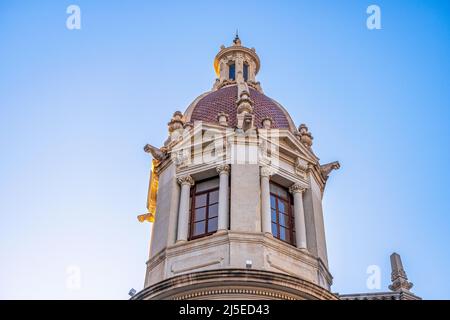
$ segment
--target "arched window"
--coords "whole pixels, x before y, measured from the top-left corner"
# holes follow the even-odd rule
[[[195,239],[210,235],[216,232],[218,227],[218,212],[219,190],[219,178],[213,178],[196,183],[191,190],[190,217],[189,240]]]
[[[271,219],[272,223],[272,232],[273,236],[277,238],[290,244],[295,245],[295,236],[293,210],[293,201],[292,196],[287,189],[272,182],[270,184]]]
[[[244,80],[247,81],[248,81],[248,75],[249,69],[249,65],[245,62],[243,66],[243,72]]]
[[[229,65],[229,80],[235,80],[235,64],[233,63]]]

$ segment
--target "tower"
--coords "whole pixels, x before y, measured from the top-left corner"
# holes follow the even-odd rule
[[[139,219],[154,221],[150,251],[145,280],[145,288],[133,298],[135,299],[338,299],[330,290],[332,279],[328,265],[322,205],[322,199],[328,175],[340,166],[337,162],[322,165],[312,149],[313,137],[305,124],[296,127],[288,112],[277,102],[264,94],[261,85],[256,79],[261,63],[255,49],[244,47],[237,35],[230,47],[222,46],[214,61],[214,67],[217,77],[212,89],[196,98],[184,113],[176,111],[168,124],[168,138],[160,148],[146,144],[145,150],[153,156],[152,175],[149,192],[149,213]]]

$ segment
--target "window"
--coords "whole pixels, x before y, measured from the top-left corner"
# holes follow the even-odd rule
[[[295,232],[294,228],[293,205],[293,201],[291,195],[286,188],[280,186],[272,182],[270,184],[271,219],[271,223],[272,231],[273,236],[277,238],[290,244],[295,245]]]
[[[197,183],[191,190],[190,225],[189,239],[191,240],[203,237],[215,233],[218,228],[219,182],[218,178],[212,179]]]
[[[249,65],[246,63],[244,63],[243,70],[244,80],[247,81],[248,81],[248,75]]]
[[[233,63],[234,64],[230,64],[229,67],[229,80],[235,80],[235,64]]]

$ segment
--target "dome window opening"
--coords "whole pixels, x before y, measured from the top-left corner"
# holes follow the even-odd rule
[[[229,65],[229,80],[233,80],[234,82],[235,78],[236,69],[235,67],[235,63]]]
[[[243,71],[244,81],[248,82],[246,81],[248,81],[249,65],[246,63],[244,63],[243,67]]]

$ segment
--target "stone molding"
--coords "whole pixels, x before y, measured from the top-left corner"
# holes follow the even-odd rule
[[[299,165],[295,171],[296,163],[295,159],[292,159],[292,154],[294,150],[295,157],[301,157],[306,163],[310,164],[308,172],[313,172],[322,189],[323,189],[325,182],[321,173],[317,157],[312,153],[311,149],[308,149],[301,144],[289,130],[285,129],[278,129],[279,135],[280,143],[276,145],[279,150],[277,155],[282,159],[292,163],[294,167],[288,178],[294,182],[299,179],[303,180],[306,184],[306,171],[299,169],[306,164],[302,161],[300,161],[296,164]],[[173,163],[177,166],[177,174],[185,175],[200,172],[217,166],[219,164],[196,164],[192,163],[186,166],[183,165],[185,160],[185,155],[176,153],[177,147],[180,142],[180,140],[169,147],[160,148],[161,153],[157,156],[163,158],[158,167],[158,172],[162,172]],[[219,125],[203,124],[203,129],[226,130]],[[237,135],[234,131],[230,133],[226,133],[228,141]],[[288,145],[281,140],[285,139],[292,145]],[[281,168],[275,169],[276,170],[282,172],[287,171]],[[162,151],[167,154],[171,154],[173,156],[163,155]],[[224,159],[225,163],[229,159]],[[260,165],[268,165],[266,163]],[[239,142],[233,142],[234,144]],[[230,148],[233,146],[227,146]]]
[[[339,300],[336,295],[325,289],[308,281],[293,276],[270,271],[246,269],[237,269],[231,268],[196,272],[172,277],[150,286],[133,296],[132,300],[151,300],[155,299],[176,300],[193,299],[197,297],[217,299],[221,297],[213,297],[224,293],[231,294],[234,298],[245,299],[249,296],[264,297],[271,299],[304,299],[327,300]]]
[[[326,266],[320,259],[309,252],[288,244],[278,239],[266,235],[262,233],[240,232],[227,231],[225,232],[219,232],[207,237],[197,239],[175,244],[159,252],[147,261],[147,275],[159,265],[164,264],[176,257],[184,255],[194,255],[200,252],[204,252],[211,248],[217,248],[223,246],[239,245],[240,244],[245,245],[252,244],[265,247],[267,252],[272,251],[294,260],[308,268],[316,270],[317,274],[322,276],[330,287],[333,278]],[[223,261],[225,264],[221,267],[222,269],[230,267],[224,259]],[[212,258],[209,262],[220,257],[218,256]],[[292,275],[292,272],[288,272],[279,270]],[[262,255],[266,258],[267,254]],[[311,281],[309,278],[304,280]],[[265,270],[263,269],[254,269],[257,270]]]
[[[295,298],[289,295],[277,292],[270,292],[259,289],[251,289],[233,288],[229,289],[204,290],[176,297],[172,300],[192,300],[207,297],[222,296],[224,300],[233,296],[254,296],[259,298],[266,297],[271,300],[296,300]]]
[[[197,269],[214,265],[220,265],[224,259],[223,257],[218,257],[207,262],[195,265],[193,265],[185,267],[180,267],[179,268],[177,264],[172,265],[170,270],[172,274],[184,273],[185,272]]]

